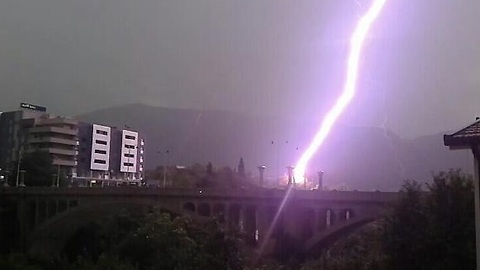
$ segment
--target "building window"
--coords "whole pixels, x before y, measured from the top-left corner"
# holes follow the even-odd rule
[[[125,162],[123,165],[126,167],[132,167],[135,165],[133,163]]]
[[[126,140],[127,139],[134,140],[137,138],[135,136],[127,135],[125,135]]]
[[[96,142],[95,140],[96,144],[107,145],[107,142],[102,140],[96,140]]]
[[[107,151],[103,150],[100,150],[96,149],[95,152],[97,154],[107,154]]]
[[[106,164],[106,160],[95,159],[94,162],[94,163],[101,164]]]
[[[130,149],[135,149],[135,147],[136,146],[132,145],[125,144],[125,148]]]
[[[96,130],[96,134],[107,135],[108,135],[108,132],[103,130]]]
[[[136,156],[133,154],[129,154],[125,153],[124,156],[128,158],[133,158]]]

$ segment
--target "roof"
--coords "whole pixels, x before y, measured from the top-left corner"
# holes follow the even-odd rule
[[[479,119],[474,123],[452,134],[448,135],[444,135],[444,145],[452,147],[466,147],[470,148],[474,145],[480,145],[480,121]]]

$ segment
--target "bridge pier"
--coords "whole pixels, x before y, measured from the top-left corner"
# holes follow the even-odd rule
[[[247,205],[244,209],[243,214],[244,212],[244,230],[246,237],[246,243],[252,246],[255,246],[258,238],[257,223],[256,216],[257,218],[256,211],[256,207],[252,205]]]
[[[266,239],[265,240],[269,225],[268,216],[267,210],[265,206],[258,206],[256,210],[256,229],[258,237],[257,238],[257,242],[260,243],[269,239]]]

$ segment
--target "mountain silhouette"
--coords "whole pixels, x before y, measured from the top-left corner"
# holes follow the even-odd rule
[[[217,168],[228,166],[235,169],[241,156],[244,160],[246,171],[254,176],[258,174],[256,167],[260,165],[267,165],[266,178],[275,178],[286,173],[285,167],[294,164],[308,144],[319,125],[312,120],[283,119],[272,117],[257,117],[229,111],[207,111],[156,107],[139,104],[131,104],[94,111],[76,117],[83,121],[114,126],[120,128],[127,126],[142,133],[146,139],[146,168],[151,169],[165,164],[176,165],[206,164],[210,162]],[[414,139],[404,139],[385,129],[374,127],[355,127],[343,125],[336,125],[322,146],[309,163],[309,173],[313,175],[320,170],[324,171],[324,183],[331,188],[342,186],[358,190],[371,190],[394,191],[399,189],[405,179],[413,179],[422,182],[431,181],[432,173],[453,168],[459,168],[470,174],[473,169],[473,159],[468,151],[451,151],[443,145],[443,133],[425,136]]]

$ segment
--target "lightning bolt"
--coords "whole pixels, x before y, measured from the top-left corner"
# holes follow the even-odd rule
[[[308,163],[317,150],[318,150],[330,132],[334,124],[353,98],[355,94],[358,74],[359,59],[361,54],[362,47],[369,30],[381,11],[386,1],[387,0],[374,0],[371,6],[365,14],[365,15],[361,17],[350,39],[350,49],[346,74],[346,80],[342,94],[340,95],[332,109],[328,112],[315,136],[310,144],[298,161],[294,170],[294,179],[304,179]]]
[[[356,82],[358,75],[358,68],[360,55],[364,40],[372,24],[378,16],[384,5],[387,0],[373,0],[371,7],[359,21],[352,35],[350,42],[350,51],[348,61],[347,76],[343,92],[333,107],[328,113],[323,121],[319,130],[306,150],[300,158],[295,167],[294,176],[297,180],[304,178],[308,162],[321,145],[329,133],[333,125],[354,96],[355,92]],[[259,248],[257,260],[260,258],[263,252],[277,222],[294,186],[290,185],[287,189],[283,199],[271,223],[263,241]]]

